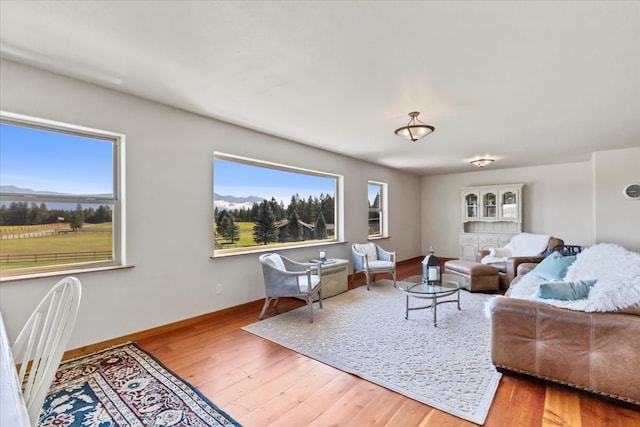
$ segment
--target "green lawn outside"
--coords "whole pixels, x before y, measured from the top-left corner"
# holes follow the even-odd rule
[[[215,234],[216,238],[216,249],[235,249],[249,247],[276,246],[289,246],[298,244],[301,242],[285,242],[287,243],[278,242],[270,243],[266,245],[258,245],[253,238],[253,228],[255,224],[254,222],[238,222],[236,222],[240,229],[240,239],[232,244],[230,243],[217,233]],[[318,240],[306,241],[309,242],[320,242],[329,241],[330,239],[325,240]]]
[[[227,240],[221,237],[221,235],[216,232],[216,241],[218,244],[218,249],[247,247],[255,246],[256,244],[253,238],[253,228],[255,224],[254,222],[238,222],[234,223],[239,226],[240,232],[240,238],[232,244]],[[215,223],[214,226],[215,229]]]
[[[58,234],[39,237],[0,240],[0,271],[22,268],[59,264],[82,262],[97,260],[93,257],[76,258],[64,261],[41,261],[37,263],[31,262],[5,262],[7,255],[53,254],[60,253],[93,252],[112,251],[112,223],[92,225],[75,232],[69,231],[65,234]],[[98,260],[111,259],[111,255],[107,256],[102,255]],[[17,232],[13,231],[2,234],[13,234]],[[60,230],[68,231],[68,226]]]
[[[83,262],[112,259],[112,223],[96,224],[86,224],[81,230],[74,232],[69,230],[68,224],[53,224],[43,227],[28,227],[0,226],[0,235],[29,233],[44,230],[59,230],[60,234],[49,235],[41,237],[34,237],[14,239],[0,239],[0,272],[14,269]],[[232,244],[227,242],[216,233],[216,249],[234,249],[258,246],[253,238],[254,222],[236,222],[240,229],[240,239]],[[108,252],[108,255],[101,254],[97,258],[90,255],[83,257],[66,260],[43,261],[41,257],[37,262],[17,262],[10,259],[12,255],[52,254],[90,252]],[[273,243],[264,246],[285,246],[295,244],[300,242],[291,242],[287,243]],[[7,262],[6,255],[10,255]]]

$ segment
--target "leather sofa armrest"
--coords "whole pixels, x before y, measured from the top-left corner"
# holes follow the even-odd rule
[[[524,263],[540,263],[544,258],[544,256],[528,256],[526,257],[511,257],[507,259],[505,263],[506,269],[505,275],[506,277],[506,283],[510,284],[517,275],[518,266]]]
[[[562,239],[555,237],[551,237],[548,242],[547,251],[554,252],[552,251],[556,251],[562,253],[563,253],[564,247],[564,242]]]
[[[491,319],[491,357],[493,365],[536,374],[536,332],[537,304],[529,301],[505,297],[498,297],[490,301],[489,308]]]
[[[516,278],[524,275],[528,273],[535,268],[538,264],[539,263],[520,263],[516,269]]]

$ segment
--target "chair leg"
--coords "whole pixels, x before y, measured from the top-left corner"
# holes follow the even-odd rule
[[[394,288],[396,288],[397,287],[396,282],[396,270],[393,270],[393,276]]]
[[[313,299],[311,296],[307,298],[307,304],[309,308],[309,323],[313,323]]]
[[[272,298],[270,297],[266,297],[265,300],[262,310],[259,316],[259,319],[262,320],[267,309]],[[276,299],[276,305],[277,303],[277,297]],[[275,308],[275,305],[274,306]]]
[[[322,297],[322,289],[319,289],[318,293],[319,307],[321,309],[323,308]]]
[[[366,286],[367,290],[370,290],[370,285],[369,287],[370,281],[369,274],[366,270],[365,272],[366,282]]]

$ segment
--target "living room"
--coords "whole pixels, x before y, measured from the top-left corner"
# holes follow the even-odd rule
[[[74,349],[263,299],[264,289],[256,253],[219,257],[212,257],[212,153],[216,151],[343,176],[343,204],[339,218],[344,226],[343,240],[325,247],[331,257],[350,259],[350,243],[367,241],[366,185],[371,180],[388,184],[388,237],[378,243],[396,251],[400,261],[424,256],[432,246],[440,257],[457,258],[459,254],[458,236],[461,230],[460,188],[468,186],[522,183],[524,231],[559,236],[568,244],[588,246],[598,242],[612,242],[640,252],[640,202],[623,197],[623,186],[639,182],[640,146],[638,123],[633,124],[631,133],[623,135],[610,128],[609,138],[621,142],[617,148],[593,151],[579,161],[565,162],[543,161],[534,165],[500,168],[500,160],[481,170],[467,164],[464,172],[421,174],[379,164],[292,141],[285,136],[272,135],[170,106],[169,95],[163,104],[122,92],[118,87],[91,83],[78,76],[45,70],[36,63],[3,56],[0,65],[0,110],[8,112],[126,134],[126,264],[129,268],[76,274],[85,286],[78,321],[68,347]],[[0,306],[10,338],[15,338],[29,313],[57,278],[53,276],[18,280],[1,279],[0,286]],[[317,247],[303,247],[282,251],[289,257],[302,261],[317,256]],[[638,80],[629,85],[628,110],[638,118]],[[434,122],[437,131],[415,144],[435,144],[439,135],[448,131]],[[539,139],[551,138],[543,123],[530,119]],[[583,123],[572,123],[588,138],[593,129]],[[405,144],[389,127],[389,144]],[[532,157],[537,158],[536,145],[528,146]],[[638,75],[638,62],[635,58],[631,74]],[[518,141],[504,140],[505,151]],[[216,293],[215,284],[222,284],[222,293]],[[149,75],[150,84],[163,86]],[[224,116],[221,111],[211,111],[211,116]],[[604,122],[593,126],[617,127]],[[295,116],[281,118],[285,121],[294,120]],[[404,122],[407,111],[400,112]]]
[[[85,278],[95,290],[86,297],[82,310],[92,314],[74,333],[72,347],[78,347],[262,298],[262,280],[255,253],[211,260],[211,235],[205,227],[210,221],[210,199],[194,197],[196,193],[209,194],[212,147],[202,142],[216,139],[216,149],[274,161],[294,163],[298,166],[324,170],[345,175],[345,206],[346,242],[367,241],[366,225],[367,205],[351,194],[365,194],[368,179],[387,182],[389,186],[389,237],[382,244],[397,251],[399,261],[426,254],[431,245],[441,257],[458,258],[458,236],[461,230],[460,187],[472,185],[523,183],[525,231],[561,236],[567,243],[586,246],[601,241],[618,243],[632,250],[639,250],[637,217],[640,213],[640,205],[623,197],[622,187],[636,179],[640,148],[597,152],[586,162],[421,177],[370,164],[202,117],[4,60],[2,66],[2,110],[26,112],[36,117],[51,117],[54,110],[56,119],[68,122],[86,122],[98,128],[116,128],[126,133],[130,142],[127,148],[127,222],[128,262],[134,269],[90,274]],[[38,301],[52,279],[46,278],[2,284],[3,311],[8,319],[20,319]],[[165,226],[181,215],[181,206],[191,206],[193,218],[176,229]],[[316,255],[317,248],[302,248],[288,251],[291,257],[309,260]],[[327,248],[332,257],[349,259],[349,249],[343,242]],[[216,296],[211,289],[214,283],[228,284],[229,291]],[[22,323],[8,321],[8,327],[14,334]],[[119,306],[117,317],[101,308]],[[414,224],[423,230],[420,234],[403,224]],[[63,111],[58,107],[65,99],[71,100]],[[170,205],[164,201],[169,194],[176,201]],[[73,103],[78,98],[92,105]],[[145,166],[134,167],[136,159]],[[78,119],[90,115],[93,121]],[[23,87],[32,88],[24,94]]]

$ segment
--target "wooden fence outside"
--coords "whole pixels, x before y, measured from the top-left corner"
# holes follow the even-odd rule
[[[71,261],[105,260],[112,258],[112,251],[108,250],[106,251],[91,251],[79,252],[57,253],[27,254],[0,254],[0,265],[12,263],[30,263],[34,264],[43,263],[63,263]]]

